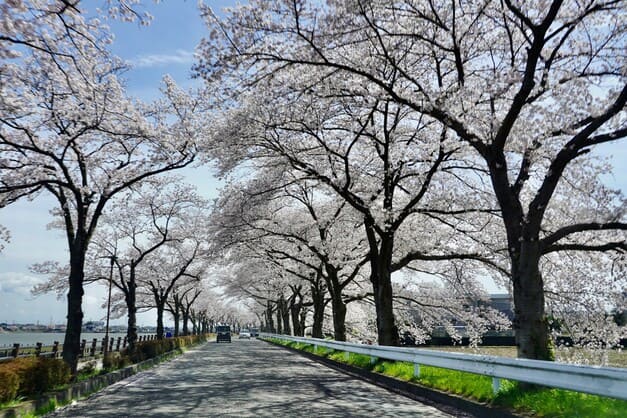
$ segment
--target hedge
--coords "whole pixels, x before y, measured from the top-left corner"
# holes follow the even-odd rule
[[[30,396],[39,394],[69,383],[71,378],[71,371],[69,367],[63,360],[38,357],[22,357],[0,364],[0,403],[5,403],[13,400],[18,396]],[[113,370],[156,357],[168,352],[206,341],[206,335],[187,336],[139,342],[132,352],[112,353],[103,359],[103,369],[108,370]]]
[[[16,398],[16,396],[27,396],[44,392],[68,383],[71,377],[71,369],[65,362],[59,359],[55,359],[31,357],[24,357],[15,359],[4,363],[0,363],[0,402],[7,402]]]

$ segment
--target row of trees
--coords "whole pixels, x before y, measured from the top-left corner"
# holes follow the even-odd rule
[[[114,199],[152,179],[156,181],[165,173],[188,166],[195,160],[201,121],[193,116],[197,105],[167,77],[163,79],[162,98],[152,103],[143,103],[128,96],[121,78],[125,65],[106,48],[112,38],[99,19],[88,19],[81,13],[79,1],[33,1],[9,2],[2,5],[0,48],[1,63],[0,102],[0,194],[2,207],[24,197],[32,199],[45,192],[56,200],[53,225],[65,231],[70,258],[68,268],[63,268],[68,305],[67,329],[63,346],[63,358],[76,370],[79,352],[84,286],[87,280],[106,275],[97,268],[104,263],[95,261],[105,254],[118,266],[120,280],[115,282],[123,291],[134,318],[134,265],[149,249],[130,243],[136,236],[122,236],[124,225],[109,222],[105,229],[98,228]],[[153,264],[147,275],[175,274],[173,264],[180,260],[186,267],[179,275],[197,277],[198,269],[189,265],[200,245],[187,237],[168,238],[165,241],[179,240],[179,246],[158,248],[164,260],[163,265]],[[126,19],[143,18],[126,3],[110,1],[105,13]],[[162,285],[158,280],[153,282],[153,296],[162,313],[171,287]],[[103,251],[88,255],[96,236]],[[116,239],[115,234],[126,242],[122,249]],[[131,342],[137,337],[131,326]],[[123,216],[112,211],[109,217]],[[132,266],[123,274],[123,267]]]
[[[253,0],[219,18],[207,7],[200,8],[211,33],[200,45],[195,73],[207,83],[199,94],[184,92],[165,76],[160,100],[146,104],[127,96],[120,77],[126,66],[106,49],[111,37],[99,20],[86,20],[77,1],[28,1],[0,5],[8,19],[0,20],[0,207],[47,192],[57,200],[53,224],[65,230],[70,258],[67,268],[45,263],[35,268],[56,278],[40,290],[62,287],[68,296],[68,319],[63,358],[76,369],[80,344],[83,286],[90,281],[112,278],[122,309],[129,314],[129,339],[134,343],[136,310],[155,306],[161,334],[164,311],[175,317],[236,320],[241,314],[223,307],[210,310],[215,293],[203,289],[210,267],[220,269],[218,285],[228,296],[242,300],[271,328],[302,334],[310,318],[313,336],[322,336],[327,305],[336,339],[344,340],[349,334],[375,332],[380,345],[399,344],[399,327],[427,335],[434,326],[462,321],[476,334],[508,325],[504,318],[477,301],[487,298],[480,282],[488,277],[512,292],[515,306],[514,328],[520,357],[550,359],[550,316],[572,331],[612,343],[621,333],[607,321],[607,309],[625,309],[625,202],[621,193],[605,187],[599,178],[608,168],[589,155],[594,146],[624,139],[627,93],[621,52],[625,50],[624,1],[551,1],[531,5],[512,1],[344,0],[329,2]],[[192,165],[200,156],[213,162],[227,183],[208,220],[206,203],[190,189],[165,174]],[[147,21],[134,2],[107,1],[108,16]]]
[[[329,2],[254,0],[219,19],[209,8],[202,9],[210,34],[201,44],[195,71],[220,98],[223,116],[212,130],[212,154],[223,174],[238,179],[223,193],[225,242],[238,242],[233,259],[246,259],[243,270],[260,272],[259,262],[266,265],[269,292],[278,276],[296,277],[313,286],[321,275],[338,320],[342,318],[342,286],[365,274],[371,286],[366,291],[375,305],[378,343],[388,345],[399,344],[395,300],[401,297],[391,276],[405,270],[440,271],[449,283],[459,275],[461,289],[481,275],[491,275],[511,289],[515,307],[514,329],[520,358],[552,359],[549,314],[583,318],[582,312],[595,312],[595,321],[582,327],[602,333],[608,330],[606,309],[625,307],[625,203],[621,192],[605,188],[599,179],[608,168],[589,156],[595,146],[624,139],[627,91],[623,54],[626,36],[621,16],[626,10],[624,1],[553,1],[538,3],[503,1],[468,2],[423,0],[377,1],[350,0]],[[337,323],[336,338],[345,334]]]

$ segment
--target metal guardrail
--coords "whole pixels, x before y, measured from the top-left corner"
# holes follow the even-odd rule
[[[409,362],[414,364],[414,375],[420,375],[420,364],[467,372],[493,377],[493,391],[498,392],[500,385],[500,379],[506,379],[603,396],[627,400],[627,370],[622,368],[582,366],[546,361],[508,358],[495,356],[454,353],[423,349],[359,344],[312,338],[262,333],[261,337],[272,338],[309,344],[315,347],[323,347],[353,353],[367,355],[373,358]]]

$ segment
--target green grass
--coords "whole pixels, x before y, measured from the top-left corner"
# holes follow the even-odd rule
[[[468,398],[544,418],[620,418],[627,417],[627,401],[564,390],[547,388],[523,389],[515,382],[502,379],[500,391],[495,395],[492,390],[492,378],[475,374],[428,366],[420,366],[420,377],[414,376],[414,365],[410,363],[379,360],[372,364],[370,356],[351,353],[346,358],[346,353],[318,347],[317,355],[321,355],[335,361],[348,364],[399,379],[455,394]],[[308,344],[288,342],[282,340],[272,339],[275,343],[313,353],[313,346]]]
[[[52,399],[48,402],[48,404],[37,409],[31,414],[34,416],[40,416],[45,415],[54,411],[58,407],[62,406],[57,403],[56,400]]]
[[[627,401],[570,391],[565,390],[544,388],[533,390],[522,390],[514,383],[510,383],[509,388],[505,388],[498,393],[493,401],[493,404],[507,407],[533,414],[538,417],[555,418],[561,417],[578,418],[622,418],[627,416]]]
[[[22,396],[20,396],[15,399],[6,402],[0,403],[0,410],[3,409],[8,408],[12,408],[19,405],[19,404],[23,402],[26,398]]]

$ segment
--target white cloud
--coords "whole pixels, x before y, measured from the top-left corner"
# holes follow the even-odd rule
[[[159,67],[169,65],[188,65],[192,63],[194,59],[194,52],[180,49],[170,54],[157,54],[141,55],[128,61],[134,68],[146,68]]]
[[[30,292],[33,287],[37,284],[41,283],[46,280],[41,277],[34,276],[27,273],[17,272],[2,272],[0,275],[0,293],[3,294],[8,295],[12,294],[21,297],[30,297],[32,296]]]

